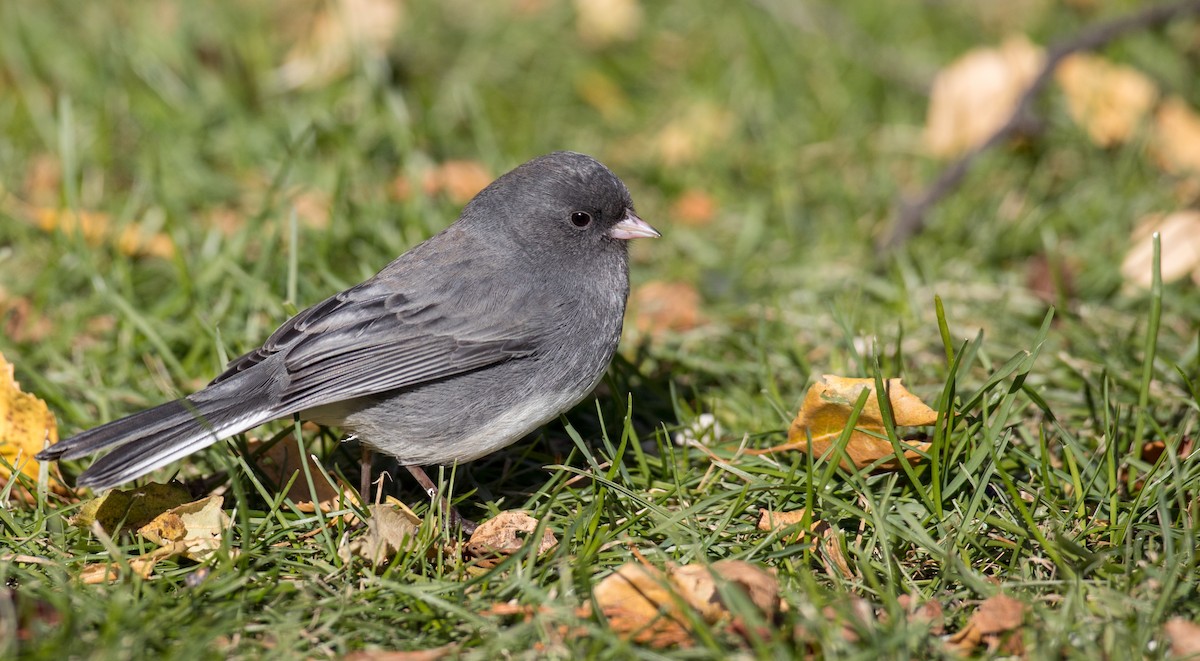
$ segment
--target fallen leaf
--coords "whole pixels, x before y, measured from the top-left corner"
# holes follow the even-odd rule
[[[979,48],[966,53],[939,72],[933,82],[923,140],[932,156],[954,157],[979,146],[1000,128],[1014,112],[1019,99],[1042,66],[1045,58],[1043,50],[1020,35],[1007,38],[998,48]]]
[[[96,523],[107,533],[111,534],[121,527],[127,530],[140,528],[165,511],[191,501],[191,495],[183,485],[177,482],[165,483],[150,483],[138,488],[109,490],[99,497],[85,502],[78,512],[69,519],[70,524],[88,529]]]
[[[231,524],[231,518],[222,510],[223,496],[217,495],[175,507],[161,514],[138,530],[140,534],[161,546],[173,548],[172,555],[179,554],[197,562],[202,561],[221,546],[224,534]]]
[[[940,603],[936,599],[922,602],[912,595],[904,594],[898,598],[898,603],[903,609],[909,621],[922,624],[928,627],[931,634],[939,636],[944,633],[945,625],[944,611]]]
[[[293,48],[275,73],[276,82],[283,89],[322,86],[349,72],[356,56],[371,58],[383,58],[402,25],[403,5],[399,0],[338,0],[328,3],[313,19],[307,38]]]
[[[342,657],[342,661],[438,661],[444,659],[453,658],[459,653],[459,647],[457,643],[450,643],[435,648],[407,651],[360,650]]]
[[[1126,282],[1147,289],[1152,285],[1153,233],[1158,232],[1161,238],[1161,274],[1164,282],[1173,282],[1200,271],[1200,211],[1184,210],[1165,215],[1151,214],[1139,220],[1131,241],[1132,246],[1121,265],[1121,273]]]
[[[477,558],[480,566],[489,568],[496,565],[506,556],[512,555],[523,548],[529,541],[529,537],[535,533],[539,524],[538,520],[521,510],[509,510],[481,523],[472,534],[466,546],[467,553]],[[536,555],[540,556],[553,549],[558,542],[554,534],[547,527],[537,544]]]
[[[52,154],[41,153],[29,159],[29,166],[26,170],[23,188],[25,200],[28,204],[40,207],[57,206],[63,193],[62,186],[62,171],[61,164],[57,156]]]
[[[721,596],[717,582],[722,581],[743,591],[765,620],[771,621],[779,610],[779,584],[775,575],[754,564],[739,560],[721,560],[710,565],[692,564],[671,568],[669,574],[671,583],[686,602],[700,613],[706,622],[713,624],[730,614],[729,607]]]
[[[628,42],[636,38],[643,21],[642,9],[638,0],[575,0],[576,22],[576,32],[586,45],[597,48],[617,42]]]
[[[114,562],[107,562],[103,563],[90,563],[81,568],[80,579],[85,584],[95,584],[115,582],[121,578],[120,566]],[[152,573],[157,562],[170,554],[171,549],[160,548],[146,555],[129,559],[128,563],[131,571],[146,580]]]
[[[689,189],[682,194],[673,202],[670,214],[684,225],[695,227],[702,227],[710,224],[716,215],[717,205],[713,197],[704,191],[693,189]]]
[[[265,481],[278,491],[291,481],[287,496],[301,511],[312,512],[319,505],[326,512],[342,507],[348,502],[359,502],[352,490],[331,483],[326,479],[313,455],[303,456],[294,435],[290,435],[264,448],[266,444],[260,441],[253,441],[248,445],[249,454],[254,460]],[[304,473],[305,461],[313,478],[313,490],[309,489]]]
[[[344,539],[337,550],[339,557],[345,563],[349,563],[352,558],[356,556],[364,559],[373,566],[381,567],[389,563],[397,553],[408,551],[414,547],[420,521],[410,512],[386,503],[368,505],[370,516],[367,520],[367,529],[365,533],[353,539]]]
[[[1171,644],[1171,657],[1178,659],[1190,659],[1200,657],[1200,624],[1188,620],[1180,617],[1174,617],[1167,621],[1162,628]]]
[[[612,630],[622,637],[637,643],[655,648],[689,645],[691,641],[690,626],[678,600],[672,593],[666,576],[658,569],[636,562],[627,562],[593,588],[593,598]]]
[[[119,234],[114,231],[111,218],[107,213],[55,208],[42,208],[35,211],[35,220],[39,228],[47,232],[57,231],[69,235],[80,234],[89,245],[99,245],[107,242],[113,244],[120,253],[129,256],[151,256],[169,259],[175,255],[175,244],[169,236],[158,232],[148,232],[134,222],[121,227]]]
[[[1100,56],[1088,53],[1076,53],[1064,59],[1056,68],[1055,77],[1065,94],[1069,113],[1074,121],[1085,129],[1093,143],[1102,147],[1109,147],[1129,141],[1151,110],[1158,96],[1157,86],[1146,76],[1134,68],[1115,64]]]
[[[576,92],[584,102],[595,109],[608,121],[614,121],[626,115],[629,109],[629,99],[619,84],[610,76],[597,69],[589,69],[580,74],[575,81],[575,88]]]
[[[844,430],[860,393],[865,389],[872,392],[860,414],[845,450],[849,460],[841,462],[845,470],[867,467],[886,457],[895,457],[894,449],[886,436],[874,379],[841,377],[833,375],[824,375],[821,380],[811,386],[797,416],[790,426],[787,443],[763,450],[747,450],[747,454],[764,454],[796,449],[823,456],[831,449]],[[936,421],[937,413],[906,389],[898,378],[886,380],[896,426],[918,426],[931,425]],[[875,470],[898,470],[900,463],[894,458],[881,464]],[[909,446],[921,451],[927,450],[931,444],[923,442],[904,442]],[[912,450],[906,450],[905,457],[911,462],[920,461],[921,455]]]
[[[492,182],[492,176],[484,165],[476,161],[462,160],[451,160],[442,163],[435,168],[426,172],[422,182],[424,192],[429,197],[443,192],[449,200],[460,205],[469,201]]]
[[[760,530],[765,531],[785,530],[802,524],[807,513],[804,508],[788,511],[774,511],[764,508],[760,508],[760,517],[756,527]],[[785,538],[792,543],[799,543],[804,541],[808,536],[810,532],[818,532],[822,526],[827,527],[822,520],[813,518],[807,528],[797,528],[795,533]]]
[[[734,124],[734,116],[729,111],[714,104],[701,102],[690,105],[685,111],[672,119],[654,137],[652,145],[657,157],[665,166],[674,167],[694,162],[723,144],[731,132]]]
[[[656,337],[669,332],[680,332],[693,329],[704,323],[704,318],[700,311],[700,295],[690,283],[651,281],[640,286],[631,294],[630,307],[634,323],[638,331]]]
[[[15,378],[15,367],[0,354],[0,455],[9,465],[0,464],[0,485],[6,484],[12,473],[8,465],[36,481],[39,474],[39,462],[33,458],[48,444],[52,445],[58,441],[57,426],[55,418],[44,401],[33,395],[22,392]]]
[[[9,297],[0,288],[0,316],[3,322],[2,331],[7,338],[16,342],[38,342],[48,337],[53,329],[51,320],[47,317],[25,297]]]
[[[987,645],[990,652],[1000,648],[1009,634],[1016,631],[1023,622],[1025,607],[1023,603],[1004,594],[997,594],[983,601],[969,619],[963,629],[949,637],[947,641],[951,648],[961,653],[969,653],[982,643]],[[1020,645],[1020,636],[1015,636],[1009,640],[1009,645]],[[1006,650],[1012,652],[1011,647],[1005,646]]]
[[[1170,97],[1161,104],[1154,118],[1151,152],[1161,167],[1169,173],[1179,175],[1200,175],[1200,116],[1183,100],[1177,97]]]

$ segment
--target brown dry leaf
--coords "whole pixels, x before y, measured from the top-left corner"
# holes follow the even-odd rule
[[[631,295],[630,307],[635,327],[641,333],[657,337],[669,332],[681,332],[694,329],[706,321],[700,310],[700,294],[692,285],[681,282],[673,282],[651,281],[640,286]]]
[[[1130,140],[1151,110],[1158,97],[1158,87],[1146,76],[1134,68],[1115,64],[1102,57],[1088,53],[1078,53],[1065,58],[1055,70],[1055,78],[1064,91],[1072,119],[1086,130],[1092,142],[1101,147],[1110,147]]]
[[[469,201],[492,181],[492,177],[486,167],[479,162],[466,160],[450,160],[425,173],[422,182],[422,188],[427,196],[432,196],[443,192],[447,198],[456,204],[464,204]]]
[[[0,354],[0,456],[18,471],[36,481],[39,474],[39,462],[33,458],[47,445],[56,443],[58,439],[56,419],[44,401],[33,395],[21,391],[20,386],[15,380],[15,367]],[[9,467],[0,463],[0,485],[6,484],[11,474]]]
[[[466,546],[467,553],[477,558],[480,566],[489,568],[496,565],[506,556],[514,554],[525,546],[538,527],[539,521],[520,509],[501,512],[495,517],[481,523],[471,536]],[[537,544],[536,555],[540,556],[553,549],[558,543],[556,536],[547,528]]]
[[[1164,624],[1163,631],[1171,644],[1171,657],[1177,659],[1188,659],[1200,657],[1200,624],[1176,616]]]
[[[442,659],[452,658],[459,653],[458,643],[450,643],[439,647],[421,650],[403,651],[363,650],[353,652],[343,657],[341,661],[438,661]]]
[[[191,501],[191,495],[183,485],[177,482],[165,483],[151,483],[138,488],[109,490],[99,497],[85,503],[78,512],[68,520],[72,525],[88,528],[97,523],[107,533],[112,534],[120,525],[127,529],[136,529],[145,525],[164,512]]]
[[[1013,112],[1019,99],[1044,63],[1044,51],[1022,35],[1008,37],[998,48],[979,48],[966,53],[938,73],[933,83],[924,135],[925,144],[930,153],[939,157],[954,157],[979,146],[1006,122]]]
[[[127,224],[115,236],[111,217],[106,213],[87,211],[75,211],[68,209],[42,208],[34,212],[36,222],[40,229],[47,232],[58,231],[69,235],[80,234],[88,244],[95,245],[110,242],[123,254],[129,256],[151,256],[169,259],[175,255],[175,244],[169,236],[158,232],[148,233],[136,224]]]
[[[119,565],[113,562],[104,563],[90,563],[84,566],[80,574],[81,581],[85,584],[95,584],[115,582],[121,578]],[[172,547],[163,547],[145,555],[129,559],[128,563],[131,571],[143,579],[149,578],[158,561],[176,554]]]
[[[17,342],[37,342],[46,338],[53,329],[52,321],[40,312],[27,297],[8,297],[2,287],[0,287],[0,332],[10,339]]]
[[[1163,102],[1156,113],[1153,128],[1152,153],[1162,168],[1169,173],[1179,175],[1200,174],[1200,116],[1184,101],[1177,97],[1171,97]]]
[[[383,57],[402,25],[403,5],[399,0],[335,0],[326,4],[313,21],[307,39],[293,48],[275,73],[277,84],[284,89],[303,87],[318,87],[332,81],[349,71],[356,55],[374,58]]]
[[[414,548],[420,519],[407,510],[386,503],[368,505],[370,517],[367,521],[367,531],[362,535],[353,539],[343,539],[337,551],[339,556],[344,563],[349,563],[353,556],[360,557],[368,561],[372,566],[381,567],[389,563],[396,554]]]
[[[1017,630],[1023,622],[1025,607],[1023,603],[1004,594],[997,594],[983,601],[972,615],[963,629],[951,636],[947,641],[951,648],[961,653],[970,653],[981,643],[986,644],[989,650],[994,651],[999,648],[1008,634]],[[1010,645],[1020,645],[1020,638],[1018,634],[1011,639],[1005,649],[1011,651]]]
[[[593,591],[593,598],[612,630],[621,636],[637,643],[656,648],[688,645],[691,641],[690,626],[677,600],[673,595],[666,577],[661,571],[638,562],[628,562],[597,584]]]
[[[814,456],[823,456],[839,438],[848,421],[856,401],[864,388],[874,393],[875,379],[841,377],[827,374],[809,389],[799,412],[790,427],[787,443],[762,450],[747,450],[748,454],[763,454],[795,449],[814,452]],[[882,458],[895,456],[891,443],[887,440],[877,395],[869,397],[845,448],[851,465],[843,460],[842,466],[847,470],[866,467]],[[899,377],[886,380],[896,426],[921,426],[934,424],[937,414],[903,386]],[[901,466],[896,458],[878,465],[877,470],[897,470]],[[921,451],[927,450],[931,444],[923,442],[905,442],[910,446]],[[921,460],[919,453],[909,450],[904,453],[910,462]],[[811,449],[808,439],[811,435]]]
[[[685,565],[669,569],[670,581],[684,601],[697,610],[708,623],[712,624],[731,614],[718,589],[717,581],[724,581],[742,590],[767,621],[773,619],[778,612],[780,604],[778,581],[774,574],[754,564],[738,560],[721,560],[709,566],[699,565]]]
[[[138,530],[140,534],[163,547],[173,549],[174,554],[179,554],[197,562],[202,561],[220,547],[225,533],[232,521],[222,508],[224,496],[216,495],[181,505],[161,514]]]
[[[760,508],[760,518],[757,524],[758,530],[767,531],[781,530],[802,524],[807,511],[802,508],[798,510],[786,511],[774,511],[764,508]],[[791,535],[785,537],[789,542],[796,543],[804,541],[808,536],[810,532],[820,532],[823,527],[828,528],[824,521],[813,518],[807,529],[799,528]]]
[[[819,534],[821,541],[821,550],[826,572],[829,576],[834,577],[834,570],[847,580],[855,579],[856,575],[849,565],[842,550],[843,533],[838,529],[822,521],[815,531]]]
[[[690,189],[681,194],[673,203],[671,209],[672,216],[677,219],[684,225],[696,227],[706,226],[715,218],[717,207],[716,202],[712,196],[702,190]]]
[[[944,633],[945,625],[944,612],[940,603],[935,600],[920,602],[914,595],[904,594],[898,598],[898,603],[904,610],[909,621],[926,624],[931,634],[939,636]]]
[[[643,14],[639,0],[574,0],[576,15],[576,30],[582,41],[588,46],[597,48],[618,42],[627,42],[636,38],[643,21]]]
[[[1173,282],[1189,275],[1200,273],[1200,211],[1184,210],[1165,215],[1151,214],[1139,220],[1131,240],[1132,246],[1121,265],[1121,272],[1126,282],[1147,289],[1151,286],[1152,274],[1153,245],[1152,236],[1155,231],[1161,235],[1161,274],[1164,282]]]
[[[312,189],[302,189],[295,193],[291,200],[291,208],[295,211],[297,220],[306,227],[313,229],[327,229],[330,223],[330,210],[331,204],[328,195],[321,191]]]
[[[340,488],[326,480],[314,456],[310,453],[304,458],[294,435],[290,435],[262,450],[258,450],[265,444],[260,441],[252,441],[248,448],[265,480],[278,491],[296,475],[286,495],[302,511],[310,512],[316,510],[313,503],[314,491],[317,502],[323,511],[344,507],[346,497],[357,503],[357,495],[345,487]],[[310,491],[304,472],[304,461],[313,477],[313,490]]]

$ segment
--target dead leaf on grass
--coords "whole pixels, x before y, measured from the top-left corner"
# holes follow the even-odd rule
[[[19,384],[15,379],[15,367],[0,354],[0,456],[18,471],[36,481],[40,471],[39,462],[33,458],[48,444],[52,445],[58,441],[57,425],[55,418],[44,401],[34,395],[22,392]],[[8,466],[0,463],[0,486],[7,483],[12,474]]]
[[[955,157],[979,146],[1002,126],[1012,114],[1019,99],[1043,64],[1045,57],[1043,49],[1033,44],[1024,36],[1017,35],[1007,38],[998,48],[977,48],[963,55],[940,71],[935,78],[931,92],[924,136],[926,146],[930,153],[939,157]]]
[[[80,510],[69,519],[70,524],[87,529],[97,523],[105,533],[112,534],[120,527],[126,530],[135,530],[145,525],[164,512],[191,501],[191,493],[179,482],[150,483],[140,487],[128,489],[113,489],[83,504]]]
[[[950,637],[947,642],[951,649],[964,654],[972,653],[980,644],[984,644],[991,653],[1001,649],[1008,653],[1020,654],[1022,645],[1018,630],[1022,624],[1026,607],[1022,602],[1003,594],[997,594],[983,601],[969,619],[964,628]]]
[[[224,535],[232,521],[223,509],[223,496],[216,495],[178,506],[159,515],[138,530],[140,534],[163,547],[172,549],[172,555],[182,555],[194,561],[203,561],[221,546]]]
[[[1162,103],[1155,116],[1151,152],[1158,162],[1159,166],[1169,173],[1177,175],[1200,175],[1200,116],[1184,101],[1177,97],[1170,97]]]
[[[109,214],[101,212],[55,208],[40,208],[34,214],[37,226],[45,232],[60,232],[67,235],[81,235],[87,243],[94,246],[109,243],[115,246],[120,253],[130,257],[151,256],[168,259],[175,255],[175,245],[171,237],[160,232],[149,231],[136,223],[129,223],[118,230],[113,225],[113,220]]]
[[[1173,282],[1189,275],[1200,278],[1200,211],[1184,210],[1165,215],[1151,214],[1139,220],[1131,240],[1132,245],[1121,266],[1121,273],[1127,283],[1146,289],[1152,285],[1153,233],[1157,232],[1161,238],[1161,274],[1164,282]]]
[[[450,643],[435,648],[407,651],[363,650],[353,652],[343,657],[341,661],[438,661],[455,657],[459,652],[459,647],[457,643]]]
[[[1200,624],[1188,620],[1180,617],[1175,617],[1167,621],[1162,628],[1171,644],[1171,658],[1178,659],[1190,659],[1200,657]]]
[[[692,285],[681,282],[650,281],[637,288],[630,297],[630,308],[635,326],[640,333],[658,337],[670,332],[681,332],[693,329],[704,323],[705,319],[700,311],[700,294]]]
[[[313,512],[318,505],[325,512],[345,507],[348,502],[358,503],[358,494],[348,487],[331,484],[324,476],[317,461],[311,453],[303,457],[294,434],[290,435],[262,449],[264,442],[256,440],[249,442],[248,451],[266,481],[278,491],[291,482],[286,495],[302,512]],[[309,488],[304,472],[305,462],[313,478],[313,490]]]
[[[841,377],[833,375],[824,375],[821,380],[811,386],[797,416],[790,426],[787,443],[762,450],[746,450],[747,454],[763,454],[794,450],[811,452],[818,457],[828,453],[844,430],[857,400],[863,390],[871,391],[845,449],[848,458],[842,462],[843,469],[865,468],[886,457],[894,458],[877,466],[875,470],[897,470],[901,467],[891,444],[887,439],[874,379]],[[903,386],[899,378],[886,380],[896,426],[922,426],[934,424],[938,414]],[[926,451],[931,445],[925,442],[904,442],[915,450]],[[922,457],[914,450],[905,450],[905,457],[911,462],[919,461]]]
[[[506,557],[517,552],[530,542],[530,538],[536,531],[539,521],[522,510],[509,510],[481,523],[471,536],[466,545],[466,552],[476,558],[479,565],[488,568],[493,567]],[[537,542],[536,555],[541,556],[559,544],[554,534],[547,527]]]
[[[593,591],[593,598],[612,629],[621,636],[654,648],[690,645],[693,618],[699,618],[709,624],[725,623],[733,632],[763,636],[766,632],[747,630],[746,623],[734,615],[721,593],[721,584],[743,592],[765,621],[772,621],[780,609],[779,584],[773,573],[751,563],[737,560],[724,560],[708,565],[694,564],[668,567],[665,572],[641,562],[629,562],[600,582]],[[695,611],[690,617],[686,609]]]
[[[636,38],[643,21],[643,14],[639,0],[574,0],[576,15],[576,32],[586,45],[596,48],[603,47],[613,43],[630,41]]]
[[[314,18],[306,38],[289,52],[283,64],[275,72],[277,84],[284,89],[303,87],[319,87],[340,77],[350,70],[356,56],[376,58],[383,57],[402,25],[404,6],[399,0],[338,0],[328,3]]]
[[[361,557],[374,567],[386,566],[396,554],[414,549],[420,520],[409,510],[386,503],[369,505],[370,518],[367,519],[367,529],[364,534],[353,538],[344,538],[338,548],[338,555],[344,563],[349,563],[353,557]]]
[[[707,226],[716,217],[717,204],[714,198],[706,192],[698,189],[691,189],[684,191],[671,205],[671,216],[679,220],[681,224],[694,227],[700,227]]]
[[[1100,56],[1088,53],[1078,53],[1065,58],[1055,70],[1055,78],[1064,91],[1072,119],[1085,129],[1093,143],[1102,147],[1108,147],[1130,141],[1150,112],[1158,96],[1157,86],[1146,76],[1134,68],[1113,63]]]

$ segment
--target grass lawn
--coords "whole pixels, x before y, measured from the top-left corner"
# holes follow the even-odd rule
[[[130,530],[108,536],[69,523],[81,501],[65,494],[22,502],[12,482],[0,519],[0,658],[339,658],[352,653],[435,649],[470,658],[711,658],[742,657],[955,658],[944,638],[967,627],[983,600],[1002,593],[1025,605],[1005,648],[980,643],[971,654],[1006,654],[1016,639],[1030,658],[1165,658],[1172,644],[1164,628],[1171,619],[1199,620],[1200,453],[1178,449],[1195,443],[1200,402],[1200,291],[1189,277],[1162,287],[1160,315],[1149,292],[1127,284],[1119,271],[1138,218],[1194,202],[1147,157],[1145,136],[1109,150],[1092,145],[1055,88],[1038,101],[1039,131],[980,158],[960,187],[934,207],[925,230],[891,253],[875,253],[899,199],[931,182],[944,164],[925,155],[921,132],[933,74],[963,52],[1018,31],[1045,45],[1139,5],[1131,2],[898,3],[766,0],[611,3],[593,15],[564,0],[406,2],[363,20],[348,47],[336,3],[0,1],[0,349],[24,389],[47,401],[64,436],[197,389],[295,312],[365,278],[454,219],[474,184],[555,148],[590,152],[628,182],[640,214],[665,236],[632,246],[633,300],[620,353],[595,397],[510,449],[441,475],[465,515],[485,520],[503,510],[527,509],[561,542],[542,557],[523,551],[485,572],[445,548],[451,537],[407,474],[387,488],[424,518],[414,545],[377,570],[337,551],[366,532],[331,513],[304,513],[274,491],[237,451],[247,439],[222,443],[155,475],[223,496],[232,523],[219,550],[202,562],[172,557],[142,579],[128,563],[158,546]],[[824,375],[900,378],[941,415],[939,425],[915,430],[934,445],[907,470],[856,473],[799,452],[745,453],[783,443],[808,386]],[[737,624],[689,617],[684,645],[660,646],[623,635],[590,607],[596,586],[620,565],[640,558],[655,568],[736,559],[776,572],[783,609],[771,618],[724,590]],[[1185,21],[1118,40],[1103,54],[1146,72],[1160,89],[1200,106],[1198,26]],[[358,454],[333,432],[304,433],[328,473],[354,475]],[[759,510],[805,510],[830,527],[824,536],[758,530]],[[946,631],[906,613],[904,603],[937,603]],[[116,581],[84,584],[83,567],[116,560]],[[691,444],[675,442],[704,419],[720,425]],[[255,431],[263,439],[290,430],[286,420]]]

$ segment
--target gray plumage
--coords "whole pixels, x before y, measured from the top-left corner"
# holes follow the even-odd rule
[[[72,459],[115,447],[80,476],[78,484],[102,489],[126,482],[224,439],[269,421],[294,415],[341,428],[404,465],[448,464],[476,459],[516,441],[586,397],[602,376],[618,344],[629,289],[626,239],[658,235],[636,216],[627,188],[612,172],[588,155],[558,151],[531,161],[497,179],[468,204],[455,224],[399,257],[370,279],[302,311],[277,329],[261,347],[235,360],[209,386],[189,396],[86,431],[46,449],[38,459]]]

